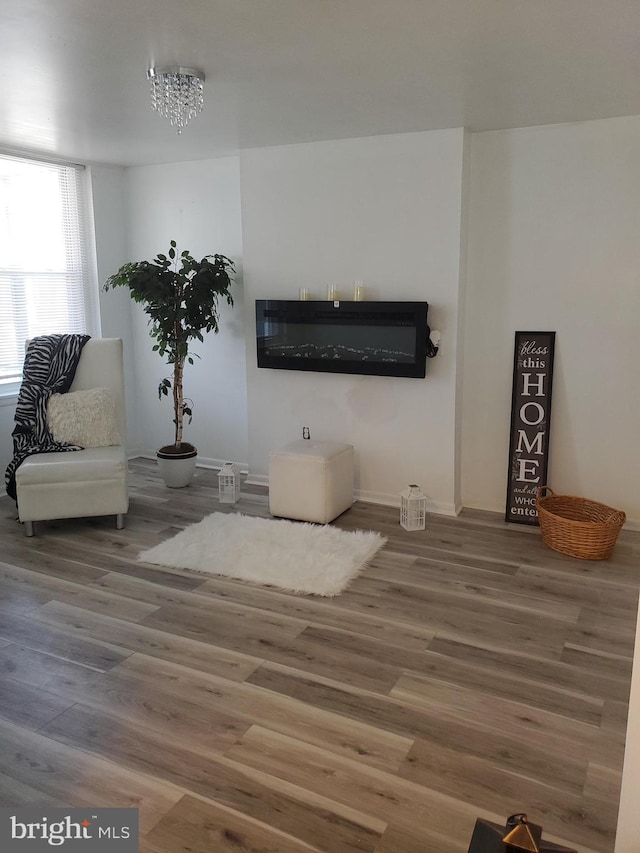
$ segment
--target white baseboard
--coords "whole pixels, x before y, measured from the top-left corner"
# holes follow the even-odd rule
[[[354,499],[369,503],[392,507],[400,507],[400,496],[392,493],[377,492],[366,490],[355,490],[354,495]],[[452,516],[458,515],[462,507],[456,507],[452,504],[448,504],[428,501],[427,506],[427,510],[434,513]],[[250,485],[256,485],[268,487],[268,475],[252,475],[246,479],[246,483]]]
[[[234,460],[209,458],[198,456],[197,459],[197,467],[218,470],[228,461],[236,461]],[[243,461],[235,463],[239,465],[240,471],[243,475],[248,473],[248,463]]]
[[[261,486],[268,487],[269,483],[268,479],[268,475],[263,475],[251,474],[245,480],[246,484],[251,485]]]
[[[400,508],[400,498],[398,494],[371,491],[367,490],[355,490],[355,499],[370,503]],[[427,507],[427,512],[449,516],[458,516],[464,507],[461,503],[456,504],[432,501],[428,500]],[[248,463],[239,463],[242,475],[248,475],[245,480],[246,484],[268,487],[268,475],[248,474]],[[197,467],[219,470],[226,460],[198,457]],[[128,452],[128,459],[138,457],[156,459],[155,451]],[[640,532],[640,520],[627,519],[623,529],[635,532]],[[504,507],[483,507],[468,505],[468,509],[477,509],[504,514]]]
[[[387,506],[400,509],[400,497],[398,494],[377,492],[366,490],[356,490],[355,495],[356,499],[364,502]],[[456,516],[461,512],[462,507],[452,503],[438,502],[427,499],[427,512],[450,516]]]
[[[503,516],[504,516],[505,510],[504,503],[500,506],[492,506],[480,505],[474,502],[466,505],[466,509],[476,509],[491,512],[495,512]],[[640,531],[640,520],[627,518],[623,527],[623,530],[627,530],[635,532]]]
[[[157,458],[155,453],[152,454],[148,452],[139,450],[141,451],[132,451],[127,453],[127,458],[130,460],[138,458],[154,460]]]
[[[230,461],[227,459],[219,459],[197,456],[196,467],[215,470],[219,470],[225,462]],[[133,453],[128,453],[128,459],[136,458],[156,459],[156,452],[146,450]],[[239,462],[238,464],[243,475],[248,473],[248,464],[245,462]]]

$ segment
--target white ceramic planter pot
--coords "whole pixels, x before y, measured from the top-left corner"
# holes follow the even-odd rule
[[[182,443],[183,452],[179,454],[167,452],[171,446],[161,448],[157,453],[158,464],[160,473],[167,487],[172,488],[181,488],[189,485],[193,477],[196,465],[197,455],[197,449],[190,444]]]

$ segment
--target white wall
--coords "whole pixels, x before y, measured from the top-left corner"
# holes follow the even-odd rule
[[[431,499],[431,508],[453,513],[456,503],[454,481],[456,330],[458,308],[463,130],[449,130],[248,150],[241,153],[241,173],[246,316],[250,471],[259,477],[267,474],[269,451],[301,436],[302,427],[308,425],[315,440],[344,440],[356,446],[357,486],[363,499],[395,502],[407,483],[419,482]],[[254,305],[255,298],[297,298],[299,287],[307,287],[318,298],[325,298],[327,283],[336,284],[343,298],[350,298],[353,279],[363,279],[368,298],[429,301],[431,327],[443,331],[443,353],[428,364],[426,380],[339,375],[256,369]]]
[[[625,510],[631,522],[640,523],[640,491],[638,487],[640,419],[638,368],[640,361],[640,116],[576,124],[473,134],[472,143],[463,412],[463,504],[467,506],[504,511],[514,331],[519,330],[557,330],[551,423],[549,481],[555,491],[586,496]]]
[[[186,249],[199,258],[206,254],[223,253],[238,263],[242,256],[238,157],[126,169],[129,229],[127,254],[129,260],[152,259],[158,252],[167,253],[171,238],[177,241],[179,250]],[[220,333],[207,335],[203,344],[195,343],[192,351],[202,357],[185,368],[185,395],[194,400],[193,424],[185,427],[185,440],[197,445],[200,464],[217,465],[228,459],[247,466],[247,423],[242,271],[239,262],[236,284],[232,287],[235,306],[220,305]],[[142,453],[154,454],[157,448],[173,441],[172,407],[169,399],[158,400],[157,387],[162,378],[171,376],[171,370],[152,350],[153,342],[148,333],[147,318],[140,306],[132,302],[139,442]]]
[[[108,276],[117,270],[126,260],[126,240],[125,169],[118,167],[93,165],[90,170],[98,285],[100,289],[99,296],[102,337],[118,337],[123,339],[127,422],[127,447],[130,455],[135,454],[138,448],[138,439],[136,419],[136,382],[134,362],[134,348],[129,293],[121,292],[105,292],[102,287]]]
[[[454,455],[454,475],[456,502],[456,509],[460,510],[462,506],[462,451],[463,417],[464,339],[466,315],[468,269],[469,209],[469,200],[471,160],[471,134],[465,130],[464,138],[462,168],[462,191],[459,256],[459,298],[457,318],[455,357],[455,432]]]

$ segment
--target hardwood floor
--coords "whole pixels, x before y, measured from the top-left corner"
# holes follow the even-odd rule
[[[385,547],[345,593],[333,600],[294,595],[220,578],[162,569],[136,561],[138,553],[216,510],[268,516],[264,489],[246,487],[237,506],[218,505],[216,473],[200,469],[191,488],[169,491],[159,482],[153,461],[131,462],[131,506],[125,531],[115,531],[112,518],[39,523],[35,539],[25,539],[9,499],[0,500],[0,805],[135,806],[140,809],[142,853],[262,852],[466,853],[476,816],[500,822],[519,810],[544,827],[545,837],[587,853],[613,851],[639,584],[640,533],[623,532],[610,562],[582,562],[554,553],[541,544],[538,530],[506,525],[494,514],[466,510],[458,519],[430,516],[424,533],[401,530],[397,510],[359,502],[335,523],[345,529],[377,529],[389,538]]]

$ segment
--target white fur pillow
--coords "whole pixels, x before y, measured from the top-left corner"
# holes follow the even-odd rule
[[[115,417],[115,404],[111,389],[101,387],[92,389],[51,395],[48,402],[47,417],[48,427],[56,441],[79,445],[85,448],[110,446],[120,444],[121,440]]]

